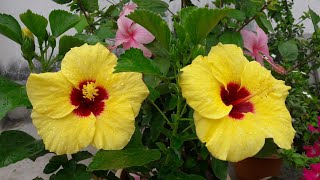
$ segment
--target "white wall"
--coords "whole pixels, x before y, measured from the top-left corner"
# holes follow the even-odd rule
[[[61,5],[57,4],[51,0],[0,0],[0,13],[10,14],[11,15],[18,19],[22,27],[24,26],[19,19],[19,14],[20,14],[30,9],[34,12],[42,15],[47,18],[50,12],[55,9],[60,9],[69,10],[65,5]],[[15,61],[24,61],[20,53],[20,47],[14,42],[1,35],[0,36],[0,65],[6,65],[10,62]],[[294,17],[297,18],[301,16],[303,12],[307,10],[309,5],[316,13],[320,14],[320,0],[294,0],[295,4],[293,8],[294,12]],[[176,0],[170,3],[170,8],[173,12],[177,12],[180,6],[180,0]],[[192,2],[202,6],[211,2],[211,0],[192,0]],[[313,29],[311,21],[305,22],[306,29],[306,33],[312,33]],[[106,6],[107,4],[105,0],[99,0],[101,6]],[[114,2],[118,0],[116,0],[110,0]],[[170,0],[164,0],[167,2]]]

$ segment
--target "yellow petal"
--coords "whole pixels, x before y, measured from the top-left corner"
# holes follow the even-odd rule
[[[212,48],[208,55],[208,59],[211,64],[212,62],[212,73],[215,78],[219,81],[226,87],[228,83],[233,82],[239,84],[240,84],[240,73],[241,75],[245,65],[249,62],[245,57],[241,49],[235,45],[227,44],[229,45],[224,45],[220,43],[216,46],[212,47]]]
[[[248,114],[246,118],[254,119],[258,123],[260,127],[269,127],[267,128],[262,128],[261,131],[265,132],[267,138],[273,138],[275,143],[280,147],[286,149],[290,149],[293,142],[295,131],[292,126],[292,119],[285,105],[285,100],[288,94],[290,87],[285,85],[283,81],[277,80],[271,75],[270,71],[267,70],[258,63],[256,62],[250,62],[245,68],[241,77],[242,81],[242,86],[246,87],[249,91],[254,92],[254,96],[249,101],[253,103],[255,114]]]
[[[124,72],[122,73],[118,73],[112,74],[112,75],[107,81],[105,85],[105,87],[107,90],[110,97],[126,96],[130,101],[130,103],[133,109],[135,118],[138,114],[141,106],[141,104],[148,95],[149,93],[148,89],[144,83],[142,79],[142,74],[140,73],[128,72]]]
[[[221,91],[222,84],[214,78],[212,71],[212,67],[205,57],[199,56],[192,62],[192,64],[187,66],[182,69],[182,73],[180,76],[179,84],[182,90],[182,95],[185,97],[188,104],[189,105],[202,116],[209,118],[214,119],[220,118],[226,116],[231,110],[232,106],[226,106],[223,102],[220,95]]]
[[[58,119],[53,119],[45,116],[39,113],[34,109],[31,116],[33,123],[36,128],[38,133],[43,140],[46,149],[59,155],[62,154],[72,154],[77,152],[83,148],[87,147],[92,141],[94,135],[95,129],[95,123],[96,119],[93,114],[87,117],[80,117],[72,113],[65,117]]]
[[[257,125],[251,121],[245,118],[241,120],[235,120],[227,116],[221,119],[208,119],[201,116],[195,111],[194,117],[197,135],[201,141],[206,143],[206,146],[211,154],[218,159],[232,162],[236,162],[255,155],[263,146],[265,141],[265,137],[263,133],[259,132],[260,127],[257,127]]]
[[[117,60],[116,56],[112,53],[110,53],[108,49],[101,44],[97,44],[93,46],[90,46],[86,44],[80,47],[76,47],[71,49],[65,56],[61,64],[61,72],[65,75],[68,80],[74,84],[77,88],[81,82],[86,81],[95,81],[99,84],[102,84],[107,76],[112,73],[116,64]]]
[[[262,98],[269,96],[273,96],[279,98],[283,100],[287,97],[289,88],[291,87],[285,86],[283,81],[277,80],[272,76],[270,71],[261,66],[258,62],[254,61],[247,63],[245,67],[241,76],[241,86],[246,88],[250,92],[252,92],[254,96],[259,96]]]
[[[98,149],[111,150],[119,150],[124,148],[128,144],[135,129],[135,120],[134,113],[130,104],[130,101],[125,97],[111,97],[111,95],[109,99],[105,101],[105,109],[97,118],[96,125],[96,129],[94,137],[92,144],[94,146]]]
[[[34,109],[38,112],[52,118],[60,118],[69,114],[76,108],[71,104],[70,95],[73,87],[71,83],[63,76],[61,72],[56,72],[58,73],[53,73],[31,74],[27,81],[26,88],[29,99],[32,104]]]

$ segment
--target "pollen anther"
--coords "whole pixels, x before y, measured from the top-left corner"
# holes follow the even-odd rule
[[[82,90],[83,98],[86,98],[92,101],[93,101],[96,96],[98,96],[98,91],[100,90],[96,89],[95,83],[93,82],[87,82],[87,83],[85,86],[84,84]]]

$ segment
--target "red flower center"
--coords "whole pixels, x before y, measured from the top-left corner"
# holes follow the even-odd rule
[[[79,84],[79,89],[75,88],[73,88],[73,89],[70,96],[71,102],[71,104],[78,107],[73,111],[76,115],[81,116],[88,116],[92,113],[96,116],[98,116],[104,110],[105,106],[104,100],[108,99],[109,97],[107,92],[104,88],[99,86],[95,86],[95,81],[84,81]]]
[[[223,102],[228,106],[228,105],[232,105],[233,107],[230,113],[229,112],[229,117],[239,120],[243,118],[245,113],[250,112],[254,112],[254,107],[252,103],[248,101],[251,94],[250,93],[245,87],[240,87],[240,85],[236,83],[228,83],[226,90],[225,87],[221,87],[221,92],[220,94]]]

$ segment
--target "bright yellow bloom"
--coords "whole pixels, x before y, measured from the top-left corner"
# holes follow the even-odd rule
[[[218,159],[236,162],[255,155],[263,146],[266,138],[273,138],[274,142],[281,148],[290,149],[292,144],[295,132],[291,123],[291,117],[285,105],[285,100],[288,94],[289,87],[285,85],[283,81],[277,80],[272,76],[270,72],[255,61],[250,62],[244,57],[241,49],[234,45],[224,45],[220,44],[212,48],[208,56],[199,56],[189,65],[183,68],[179,83],[181,87],[183,96],[186,98],[188,104],[195,110],[194,115],[194,119],[197,135],[200,140],[205,143],[211,154]]]
[[[37,129],[38,133],[43,139],[46,149],[57,154],[72,154],[91,144],[98,149],[111,150],[118,150],[124,148],[130,140],[135,128],[135,118],[139,112],[141,104],[147,96],[149,92],[142,79],[142,74],[133,72],[113,73],[117,60],[116,56],[108,51],[103,45],[99,44],[92,46],[86,44],[80,47],[72,48],[65,56],[61,64],[61,71],[53,73],[31,74],[27,82],[27,90],[28,96],[33,106],[32,117],[33,123]]]

